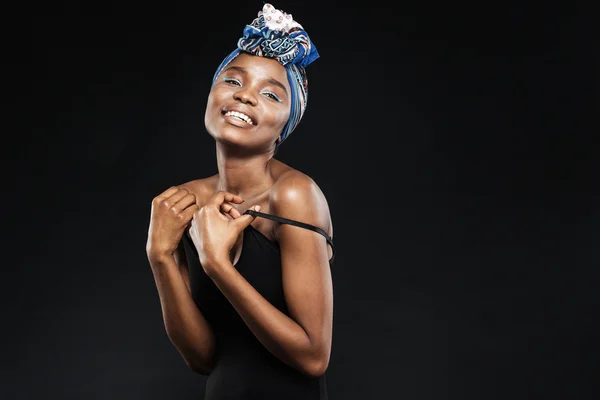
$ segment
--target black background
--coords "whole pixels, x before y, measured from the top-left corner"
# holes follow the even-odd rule
[[[598,362],[591,349],[598,336],[596,281],[592,278],[599,261],[600,218],[594,142],[599,48],[593,41],[596,17],[579,5],[433,4],[337,3],[279,1],[272,5],[289,13],[304,26],[322,56],[309,67],[309,104],[301,124],[282,146],[276,158],[311,176],[327,196],[333,221],[336,256],[333,272],[335,295],[334,340],[328,375],[329,399],[480,399],[587,398],[584,390],[598,377],[583,361]],[[202,399],[206,377],[191,372],[165,334],[158,295],[145,252],[151,199],[171,185],[217,173],[214,142],[203,128],[204,108],[213,72],[263,4],[254,2],[73,3],[36,5],[5,15],[6,119],[3,152],[3,212],[8,233],[3,282],[8,296],[5,333],[9,334],[5,371],[10,399]]]

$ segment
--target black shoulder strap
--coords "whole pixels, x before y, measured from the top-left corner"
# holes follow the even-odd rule
[[[319,233],[325,237],[327,241],[332,247],[332,256],[329,262],[332,263],[335,257],[335,249],[331,237],[322,229],[318,227],[305,223],[273,215],[259,212],[254,210],[248,209],[243,213],[251,215],[257,216],[269,219],[282,223],[293,225],[315,231],[315,232]]]

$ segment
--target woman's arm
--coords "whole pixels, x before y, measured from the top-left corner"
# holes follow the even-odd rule
[[[182,241],[173,257],[167,257],[159,259],[149,259],[159,295],[165,327],[168,337],[184,359],[189,368],[198,373],[206,375],[212,370],[214,364],[215,342],[214,332],[196,305],[191,295],[189,287],[188,269]]]
[[[318,377],[326,371],[329,361],[332,341],[333,309],[333,292],[328,253],[328,246],[324,237],[317,232],[285,224],[281,224],[276,235],[280,245],[284,293],[290,316],[286,315],[265,299],[233,266],[229,260],[223,260],[211,267],[210,277],[236,310],[260,342],[275,356],[285,363],[309,376]],[[301,178],[289,180],[275,189],[276,204],[270,204],[277,215],[326,228],[329,222],[329,210],[323,196],[310,179]]]

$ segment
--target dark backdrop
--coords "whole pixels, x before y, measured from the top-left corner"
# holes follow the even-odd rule
[[[336,261],[333,268],[335,294],[334,341],[328,379],[330,399],[483,399],[584,398],[583,389],[596,378],[582,361],[598,362],[591,352],[598,301],[593,273],[598,264],[599,213],[593,119],[597,113],[598,48],[592,41],[595,17],[574,3],[560,7],[489,4],[358,5],[279,1],[273,5],[293,15],[306,28],[322,57],[309,67],[309,105],[302,123],[281,148],[277,158],[313,177],[328,199],[335,229]],[[3,212],[9,232],[3,281],[8,296],[5,333],[9,334],[5,373],[10,399],[202,399],[206,377],[191,372],[165,334],[158,295],[145,252],[151,199],[171,185],[216,173],[214,140],[203,129],[204,108],[212,76],[221,59],[233,49],[245,23],[252,21],[263,2],[175,3],[62,3],[26,9],[11,18],[5,51],[10,72],[6,74],[7,116],[17,119],[13,129],[5,125]]]

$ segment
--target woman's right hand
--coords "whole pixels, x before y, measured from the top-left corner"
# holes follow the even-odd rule
[[[146,252],[149,260],[155,260],[170,257],[174,254],[185,231],[193,217],[194,213],[200,209],[196,202],[196,197],[186,189],[173,186],[168,189],[153,199],[151,210],[151,217],[146,248]]]

